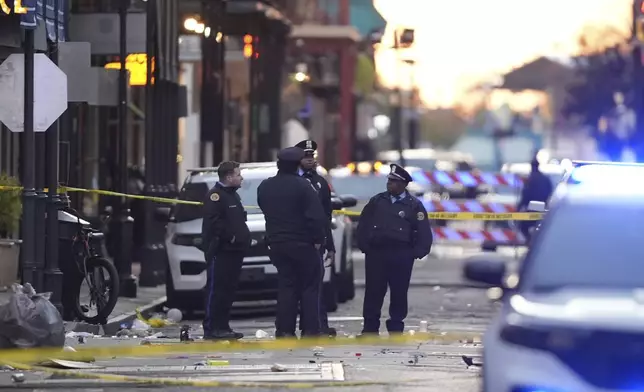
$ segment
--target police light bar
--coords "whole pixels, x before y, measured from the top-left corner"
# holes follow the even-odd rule
[[[644,177],[644,165],[640,164],[608,162],[582,162],[578,161],[573,163],[573,168],[568,176],[567,183],[572,184],[596,184],[604,186],[609,185],[620,185],[638,182],[638,178]]]
[[[377,161],[373,163],[369,162],[365,162],[349,163],[346,167],[353,173],[364,174],[379,173],[383,167],[382,162]]]

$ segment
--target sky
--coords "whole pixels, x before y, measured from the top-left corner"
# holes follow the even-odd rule
[[[628,28],[631,11],[631,0],[380,0],[374,0],[374,5],[388,22],[384,40],[376,52],[376,66],[385,85],[392,86],[398,83],[403,88],[414,81],[419,86],[421,97],[429,107],[452,106],[472,84],[496,74],[502,74],[541,55],[564,56],[574,52],[576,39],[582,27],[591,24],[608,24]],[[397,54],[391,49],[394,26],[415,28],[416,42],[413,48]],[[415,66],[409,66],[403,59],[415,60]]]

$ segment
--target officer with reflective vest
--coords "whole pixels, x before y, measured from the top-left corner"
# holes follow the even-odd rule
[[[389,319],[385,324],[390,334],[403,333],[404,323],[408,310],[408,292],[414,261],[422,258],[429,254],[433,239],[430,225],[424,205],[405,189],[412,180],[410,174],[400,166],[392,164],[387,183],[387,190],[372,197],[361,213],[357,229],[358,248],[366,255],[365,266],[366,277],[363,310],[364,325],[362,335],[379,334],[381,310],[388,287],[390,291]]]
[[[303,149],[291,147],[279,151],[277,164],[278,172],[275,176],[262,181],[257,190],[257,200],[266,220],[266,236],[271,262],[276,266],[278,273],[278,299],[276,323],[276,337],[295,337],[297,315],[300,308],[306,310],[303,314],[303,330],[307,336],[319,336],[321,332],[320,315],[320,283],[323,270],[319,252],[326,242],[326,234],[327,220],[315,190],[310,182],[298,175],[299,163],[304,157]]]
[[[315,159],[315,153],[317,150],[317,143],[312,140],[304,140],[294,146],[302,149],[305,155],[300,164],[299,174],[311,182],[317,193],[325,214],[328,219],[328,224],[326,232],[326,242],[324,247],[320,248],[320,256],[325,266],[332,265],[335,259],[335,248],[332,233],[331,224],[333,211],[331,201],[331,189],[326,179],[317,173],[317,163]],[[326,332],[330,336],[336,336],[338,331],[328,326],[328,317],[323,298],[321,295],[320,312],[321,310],[320,319],[322,326],[322,333]],[[320,288],[322,291],[324,273],[320,282]]]

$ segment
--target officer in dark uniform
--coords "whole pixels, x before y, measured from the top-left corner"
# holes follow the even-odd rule
[[[539,170],[539,162],[535,156],[531,162],[531,172],[524,184],[519,202],[517,208],[518,211],[526,211],[530,201],[538,201],[546,203],[553,192],[554,187],[550,178]],[[520,229],[525,239],[529,242],[531,235],[531,228],[535,227],[538,221],[521,221],[519,224]]]
[[[358,248],[366,255],[365,266],[366,279],[363,311],[364,325],[362,334],[379,334],[381,310],[388,286],[390,290],[389,320],[385,323],[389,333],[403,333],[404,323],[408,310],[408,292],[414,261],[428,255],[431,249],[433,237],[425,208],[419,200],[406,191],[406,187],[412,180],[410,174],[400,166],[392,164],[387,183],[387,191],[373,196],[361,213],[357,229]]]
[[[301,161],[299,173],[300,175],[310,181],[316,190],[326,216],[328,221],[325,246],[320,249],[321,262],[326,265],[329,265],[335,261],[335,248],[332,234],[331,223],[333,211],[331,201],[331,190],[327,180],[316,171],[317,163],[315,159],[315,153],[317,149],[317,143],[312,140],[304,140],[294,146],[302,149],[306,155]],[[320,319],[322,327],[322,332],[326,333],[330,336],[337,336],[337,330],[328,326],[328,317],[323,299],[321,300],[320,307]],[[320,286],[322,291],[324,272],[321,277]],[[303,326],[300,322],[300,330]]]
[[[204,339],[239,339],[243,337],[242,333],[234,332],[229,325],[229,314],[233,303],[245,253],[250,245],[250,233],[246,223],[246,214],[237,191],[241,185],[243,179],[240,173],[240,165],[236,162],[222,162],[218,168],[219,182],[210,190],[204,203],[204,215],[202,229],[202,248],[205,253],[207,265],[207,276],[205,306],[206,314],[203,322],[204,334]]]
[[[278,305],[276,321],[276,337],[294,337],[299,306],[303,309],[303,329],[306,335],[313,336],[319,335],[321,331],[320,316],[320,282],[323,271],[319,250],[326,244],[327,220],[313,185],[307,180],[298,175],[299,163],[304,157],[304,151],[296,146],[280,150],[278,157],[278,174],[265,180],[258,186],[257,197],[258,203],[265,216],[267,243],[269,247],[271,261],[278,269]]]

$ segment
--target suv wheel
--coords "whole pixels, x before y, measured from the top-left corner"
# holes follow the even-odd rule
[[[349,262],[351,257],[346,240],[343,241],[341,254],[342,275],[340,280],[339,297],[340,302],[343,303],[347,301],[352,300],[355,296],[354,269],[353,262]]]
[[[323,293],[322,293],[326,311],[329,312],[335,312],[338,308],[338,298],[337,281],[337,277],[334,271],[332,271],[330,281],[323,284]]]

